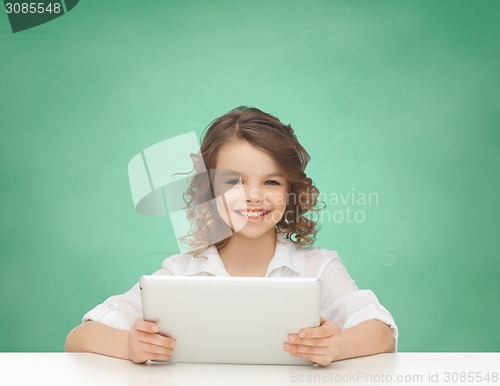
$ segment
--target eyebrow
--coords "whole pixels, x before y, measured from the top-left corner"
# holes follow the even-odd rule
[[[228,169],[222,169],[222,170],[215,173],[223,176],[227,176],[240,175],[242,174],[234,170]],[[214,170],[217,171],[217,169]]]
[[[221,172],[222,177],[223,176],[231,175],[236,175],[240,176],[243,175],[243,174],[237,171],[229,169],[225,169],[225,170]],[[271,173],[264,175],[264,178],[278,177],[285,178],[284,174],[280,172],[275,172]]]
[[[266,178],[275,177],[280,177],[284,178],[284,177],[283,173],[279,172],[276,172],[272,173],[265,175]]]

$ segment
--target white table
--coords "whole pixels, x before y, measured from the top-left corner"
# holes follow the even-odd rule
[[[206,364],[154,363],[138,365],[131,362],[88,353],[0,353],[0,373],[2,385],[62,385],[66,386],[81,385],[131,386],[136,385],[183,385],[195,386],[202,385],[231,386],[332,385],[457,385],[499,385],[500,361],[500,353],[410,353],[384,354],[336,362],[327,367],[307,366],[220,365]]]

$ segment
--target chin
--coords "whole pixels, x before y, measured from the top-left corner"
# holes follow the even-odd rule
[[[273,226],[265,229],[252,229],[247,226],[245,226],[237,231],[235,231],[235,235],[249,239],[253,239],[255,240],[260,238],[265,235],[266,235],[271,232],[275,235],[275,229],[274,224]]]

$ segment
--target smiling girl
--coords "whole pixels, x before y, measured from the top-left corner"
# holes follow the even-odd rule
[[[289,277],[318,277],[322,282],[321,321],[319,327],[307,328],[289,336],[283,347],[291,355],[304,358],[323,366],[337,360],[395,351],[397,346],[397,328],[391,315],[380,303],[372,291],[359,289],[349,275],[336,252],[312,246],[317,232],[317,225],[310,215],[315,213],[319,192],[305,172],[310,156],[298,141],[290,125],[283,125],[279,119],[260,110],[243,106],[234,109],[212,122],[204,136],[200,151],[203,162],[210,176],[210,185],[196,183],[196,177],[187,193],[189,218],[194,222],[194,228],[190,236],[193,252],[174,255],[165,260],[160,270],[154,273],[159,275]],[[65,347],[67,351],[88,351],[130,360],[140,363],[150,360],[170,360],[175,350],[175,340],[158,334],[158,325],[143,320],[139,288],[137,284],[124,295],[113,296],[84,315],[83,323],[68,334]],[[215,197],[215,206],[199,206],[209,197]],[[225,233],[226,237],[213,237]]]

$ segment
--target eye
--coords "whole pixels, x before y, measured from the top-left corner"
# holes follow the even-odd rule
[[[226,184],[235,185],[241,184],[244,182],[240,179],[233,179],[228,181],[227,180]]]
[[[265,183],[265,185],[281,185],[278,181],[274,180],[267,180]]]

